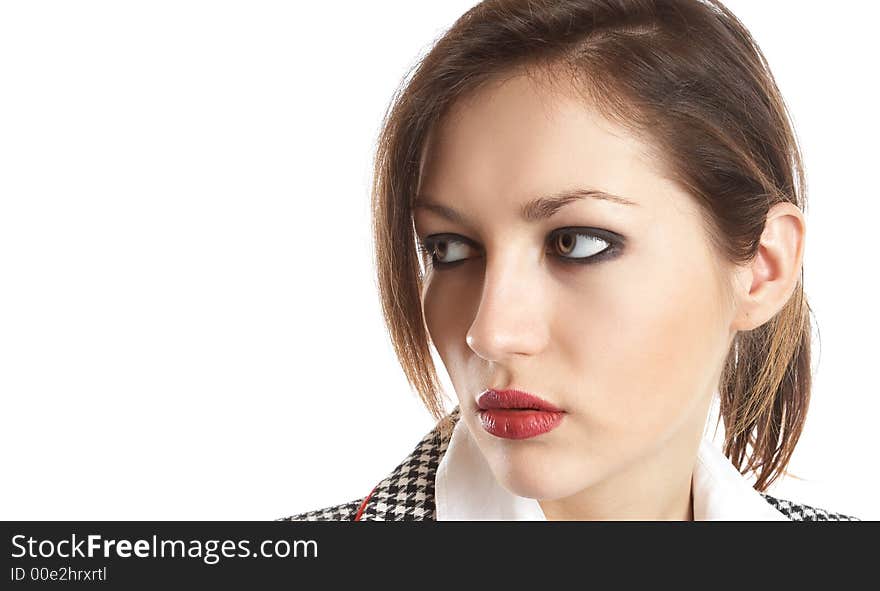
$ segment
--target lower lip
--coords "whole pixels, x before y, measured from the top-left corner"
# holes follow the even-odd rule
[[[479,414],[482,427],[491,434],[499,437],[511,439],[526,439],[545,433],[555,428],[562,420],[564,412],[557,412],[523,409],[491,409],[487,410],[480,410]]]

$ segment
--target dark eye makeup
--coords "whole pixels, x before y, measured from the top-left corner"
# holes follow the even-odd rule
[[[562,264],[569,265],[583,265],[594,264],[615,257],[623,247],[624,239],[619,234],[598,228],[586,227],[567,227],[554,230],[549,234],[546,241],[549,254]],[[428,236],[418,241],[417,246],[426,264],[437,270],[447,270],[474,258],[469,256],[452,261],[439,260],[448,256],[450,250],[476,251],[482,256],[481,247],[469,238],[454,233],[443,233]],[[598,243],[608,244],[604,248],[586,256],[567,256],[571,253],[577,251],[579,246],[584,245],[590,247]]]

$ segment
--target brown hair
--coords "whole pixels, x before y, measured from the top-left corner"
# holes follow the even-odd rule
[[[806,209],[805,178],[798,144],[785,105],[763,53],[742,24],[719,0],[485,0],[462,15],[410,72],[393,98],[378,141],[372,192],[373,227],[378,283],[385,321],[402,369],[430,413],[439,421],[445,414],[420,302],[422,283],[411,205],[418,187],[421,159],[428,135],[456,100],[504,74],[520,71],[566,81],[606,115],[648,140],[669,177],[682,186],[701,204],[710,241],[722,260],[741,265],[754,259],[770,206],[785,201]],[[784,471],[803,428],[810,397],[810,309],[803,292],[803,268],[793,296],[772,319],[756,329],[737,333],[726,360],[720,385],[720,414],[725,426],[724,452],[742,474],[751,469],[758,473],[754,488],[762,492]],[[748,445],[753,449],[742,469]]]

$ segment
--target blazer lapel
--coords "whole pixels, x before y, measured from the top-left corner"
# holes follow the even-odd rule
[[[359,521],[386,521],[435,520],[435,478],[438,465],[448,445],[452,430],[460,415],[460,409],[457,405],[454,410],[438,422],[432,430],[426,434],[411,453],[385,478],[377,484],[363,508]]]

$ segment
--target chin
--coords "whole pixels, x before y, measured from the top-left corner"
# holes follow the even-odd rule
[[[583,489],[585,485],[581,483],[577,484],[569,483],[551,479],[539,479],[532,477],[530,478],[516,478],[501,480],[498,481],[510,492],[519,496],[539,500],[555,500],[565,498],[573,495]]]
[[[508,456],[501,466],[493,467],[496,478],[501,485],[512,493],[522,497],[543,500],[550,500],[570,496],[583,488],[583,483],[571,483],[565,470],[544,458],[539,460],[535,458],[530,459],[525,456],[518,456]]]

